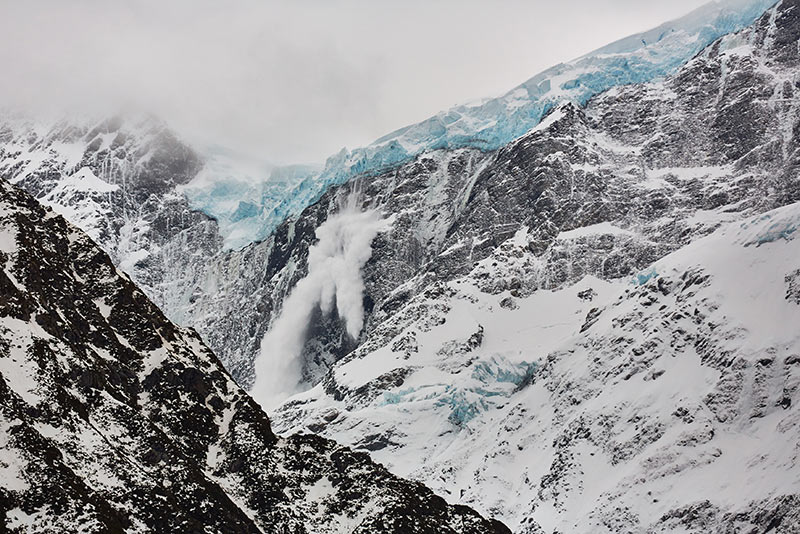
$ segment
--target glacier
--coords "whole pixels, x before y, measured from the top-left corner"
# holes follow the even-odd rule
[[[266,161],[262,161],[220,146],[199,148],[205,162],[203,168],[191,182],[178,188],[187,198],[191,207],[216,219],[227,249],[239,249],[251,243],[266,238],[289,214],[287,200],[289,194],[306,179],[320,172],[320,166],[302,165],[276,166]]]
[[[329,187],[343,183],[358,175],[374,175],[404,163],[424,152],[438,149],[475,148],[489,152],[507,144],[537,126],[548,113],[561,103],[568,101],[583,107],[592,97],[615,87],[652,81],[672,73],[721,36],[738,31],[750,25],[777,0],[717,0],[706,4],[685,16],[644,32],[627,37],[576,59],[547,69],[501,96],[451,108],[421,122],[400,129],[378,139],[368,146],[350,150],[344,149],[327,159],[324,167],[298,166],[263,168],[241,175],[219,151],[212,153],[206,170],[184,189],[192,207],[217,219],[227,249],[237,249],[265,238],[285,219],[295,217],[320,198]]]

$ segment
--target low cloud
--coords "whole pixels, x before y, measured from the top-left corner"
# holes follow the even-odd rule
[[[568,60],[625,35],[651,27],[700,5],[703,0],[681,0],[653,5],[635,0],[500,1],[452,0],[389,2],[359,0],[280,2],[247,0],[231,3],[200,0],[105,2],[99,0],[22,2],[3,0],[0,4],[0,104],[42,112],[111,112],[130,108],[152,112],[167,120],[193,142],[230,146],[277,163],[319,162],[345,145],[353,147],[465,100],[502,93],[553,63]]]

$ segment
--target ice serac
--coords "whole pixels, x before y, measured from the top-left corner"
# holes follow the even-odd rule
[[[0,178],[0,521],[3,531],[29,533],[77,532],[94,533],[197,532],[327,534],[377,532],[507,534],[509,529],[464,507],[452,506],[420,484],[399,479],[364,455],[313,435],[276,438],[265,413],[228,375],[194,330],[177,327],[163,315],[83,232]]]
[[[201,151],[205,163],[202,169],[191,182],[180,187],[181,192],[186,195],[192,208],[214,217],[217,221],[224,239],[224,246],[229,249],[238,249],[254,241],[264,239],[286,216],[285,205],[288,200],[287,195],[308,177],[320,171],[317,167],[302,165],[276,166],[264,161],[220,147],[212,147]]]
[[[671,73],[720,36],[737,31],[750,24],[777,0],[734,0],[712,2],[683,17],[646,32],[625,38],[570,62],[558,65],[538,74],[502,96],[477,103],[457,106],[417,124],[411,125],[384,136],[366,147],[342,151],[328,159],[322,172],[310,172],[297,183],[285,182],[277,195],[262,197],[263,202],[252,207],[254,215],[234,220],[231,211],[222,200],[230,197],[229,191],[222,193],[220,201],[213,200],[213,189],[193,188],[187,190],[192,206],[221,221],[227,247],[235,247],[266,237],[284,218],[298,216],[303,209],[319,199],[330,186],[342,183],[358,175],[374,175],[408,161],[426,151],[469,147],[490,151],[505,145],[535,127],[555,105],[567,101],[581,106],[591,98],[613,87],[651,81]]]

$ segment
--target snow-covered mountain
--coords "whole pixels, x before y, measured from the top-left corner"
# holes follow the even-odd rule
[[[798,106],[800,1],[715,3],[674,24],[612,45],[536,78],[542,91],[517,92],[391,134],[373,145],[333,158],[322,172],[298,168],[280,175],[294,187],[276,212],[257,204],[278,190],[229,175],[216,183],[201,158],[155,121],[143,130],[160,132],[169,141],[127,134],[128,123],[81,129],[75,134],[86,147],[77,165],[64,163],[62,130],[8,127],[0,133],[0,172],[91,231],[116,262],[178,324],[194,326],[235,379],[249,388],[254,384],[254,362],[266,338],[264,359],[298,352],[289,367],[303,390],[274,411],[273,426],[279,434],[313,431],[373,455],[394,473],[424,482],[454,503],[466,503],[509,524],[516,532],[798,532]],[[364,291],[360,303],[342,294],[342,304],[363,313],[363,328],[354,340],[348,313],[339,304],[340,277],[335,268],[319,283],[319,266],[356,265],[361,275],[347,285]],[[348,261],[349,239],[360,235],[348,221],[346,209],[363,209],[381,227],[370,235],[368,253]],[[288,314],[306,334],[298,351],[286,349],[285,337],[264,336],[291,306]],[[261,241],[230,251],[223,226],[247,236],[249,218],[258,231],[283,220]],[[315,304],[299,311],[288,298],[298,286]],[[457,142],[463,131],[482,132],[474,144]],[[119,228],[145,229],[127,241]],[[170,182],[162,189],[150,185],[162,178]]]
[[[241,384],[252,385],[253,363],[272,311],[298,277],[289,280],[282,269],[289,227],[278,227],[273,235],[268,231],[291,213],[298,213],[332,185],[360,172],[374,176],[384,165],[349,164],[340,168],[330,162],[321,172],[307,167],[276,168],[222,151],[193,150],[153,117],[119,117],[108,120],[72,119],[46,123],[10,118],[0,124],[0,173],[70,218],[88,232],[160,307],[178,324],[195,326]],[[438,154],[463,154],[473,167],[488,154],[486,150],[512,140],[532,127],[559,102],[571,101],[580,107],[593,95],[613,86],[650,79],[675,69],[718,35],[738,28],[757,17],[770,2],[744,0],[734,3],[713,3],[683,18],[620,41],[573,62],[550,69],[502,97],[475,107],[461,107],[395,133],[356,153],[377,154],[401,137],[414,136],[417,148],[393,162],[399,169],[407,169]],[[117,190],[99,183],[100,191],[73,191],[72,175],[89,172]],[[466,130],[488,133],[500,128],[491,121],[504,124],[504,136],[494,136],[491,146]],[[423,231],[441,240],[442,228],[452,221],[447,216]],[[443,137],[434,134],[443,120],[461,133]],[[225,251],[233,244],[243,244],[258,236],[264,241],[237,251]],[[522,99],[520,87],[551,86],[551,90],[530,92]],[[443,204],[425,207],[434,211],[458,209]],[[456,149],[433,148],[462,146],[455,138],[476,140]],[[457,162],[451,172],[472,174],[475,169],[460,169]],[[453,176],[463,191],[469,178]],[[292,236],[295,241],[314,239],[312,227],[308,236]],[[298,275],[303,271],[301,245]],[[411,263],[410,272],[416,268],[417,257]],[[430,147],[418,139],[430,138]],[[88,187],[84,179],[78,189]],[[483,243],[489,248],[495,240]]]
[[[800,311],[797,294],[800,274],[800,204],[794,204],[744,220],[724,223],[715,232],[659,260],[633,277],[608,282],[586,274],[577,283],[519,298],[507,290],[495,295],[481,289],[486,270],[508,271],[519,259],[531,259],[521,235],[504,244],[504,252],[483,260],[470,275],[430,286],[385,320],[315,388],[292,398],[274,416],[276,431],[287,434],[310,430],[370,451],[373,457],[397,474],[424,481],[455,502],[467,503],[504,519],[515,531],[546,532],[605,532],[617,526],[624,532],[693,532],[762,531],[778,517],[784,522],[784,532],[796,532],[800,525],[800,416],[797,405],[800,380]],[[556,246],[576,249],[635,237],[623,229],[603,223],[559,234]]]
[[[399,474],[424,481],[456,501],[500,517],[518,532],[697,532],[800,531],[800,464],[798,400],[800,339],[797,293],[800,180],[797,157],[800,3],[784,1],[746,30],[722,38],[664,81],[610,90],[581,108],[565,103],[525,136],[490,155],[468,150],[431,152],[393,173],[358,182],[369,203],[396,217],[391,233],[378,236],[364,274],[368,298],[375,303],[360,341],[315,387],[288,400],[272,418],[279,434],[309,429],[364,450]],[[333,328],[306,346],[335,346],[342,332]]]
[[[198,154],[180,141],[163,123],[148,115],[100,120],[75,119],[43,124],[24,118],[12,118],[0,126],[0,175],[27,191],[77,225],[102,246],[116,264],[136,281],[172,318],[181,320],[180,311],[187,297],[181,293],[181,288],[194,284],[204,268],[189,261],[193,254],[211,257],[222,247],[216,223],[204,214],[191,210],[186,199],[175,189],[195,178],[205,164]]]
[[[0,474],[0,507],[4,532],[200,532],[329,533],[350,532],[503,533],[509,529],[464,507],[451,506],[420,484],[401,480],[366,456],[312,435],[277,439],[264,412],[230,377],[194,331],[175,327],[84,233],[22,192],[0,179]]]

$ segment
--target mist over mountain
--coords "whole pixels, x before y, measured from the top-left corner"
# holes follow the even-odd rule
[[[423,119],[455,104],[503,93],[537,71],[581,55],[618,38],[675,18],[703,4],[703,0],[675,0],[648,6],[634,0],[569,0],[565,3],[508,1],[490,6],[476,0],[427,2],[377,3],[361,0],[292,2],[243,0],[234,7],[207,0],[108,2],[93,0],[70,4],[53,0],[35,2],[4,2],[0,18],[0,107],[23,106],[27,111],[45,116],[85,113],[102,116],[127,111],[151,113],[168,122],[183,139],[200,148],[216,144],[277,164],[319,164],[342,148],[362,146],[392,130]]]

